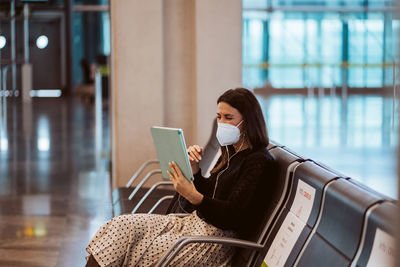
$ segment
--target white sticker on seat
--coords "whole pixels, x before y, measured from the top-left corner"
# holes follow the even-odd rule
[[[271,246],[264,260],[268,267],[275,267],[284,266],[294,246],[306,224],[311,212],[315,196],[316,189],[301,180],[298,180],[298,183],[295,196],[294,201]]]
[[[292,205],[290,209],[299,219],[305,223],[307,223],[309,217],[311,213],[315,197],[315,195],[316,189],[311,186],[303,181],[302,180],[298,180],[298,184],[295,197]]]
[[[383,266],[388,267],[395,266],[395,238],[386,232],[377,227],[375,234],[374,241],[370,256],[366,267],[379,266]]]
[[[276,236],[264,260],[268,267],[279,267],[284,265],[303,229],[305,225],[302,221],[297,218],[293,213],[289,211]]]

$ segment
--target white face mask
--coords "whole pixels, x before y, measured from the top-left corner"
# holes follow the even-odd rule
[[[239,141],[240,135],[240,131],[238,127],[243,121],[243,120],[236,126],[225,123],[218,123],[218,126],[216,135],[217,139],[221,146],[231,145]]]

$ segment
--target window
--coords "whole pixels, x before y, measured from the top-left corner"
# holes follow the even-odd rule
[[[243,18],[243,81],[244,85],[251,88],[264,86],[268,82],[275,88],[297,88],[347,86],[357,88],[379,88],[390,83],[390,79],[393,75],[393,66],[395,62],[395,50],[397,42],[394,32],[399,28],[398,21],[392,20],[389,5],[391,1],[308,1],[304,0],[278,1],[246,0],[242,3],[244,7]],[[364,10],[363,2],[368,2],[368,7],[374,8],[380,8],[381,12],[358,12],[357,8]]]

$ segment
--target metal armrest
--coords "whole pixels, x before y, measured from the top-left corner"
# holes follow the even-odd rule
[[[146,175],[138,185],[137,185],[128,198],[130,200],[132,200],[135,195],[138,191],[143,185],[148,180],[154,175],[156,174],[160,174],[162,173],[161,169],[155,169],[157,170],[153,170],[147,173]]]
[[[152,214],[157,207],[163,202],[167,200],[173,199],[174,196],[172,195],[169,195],[165,196],[159,199],[156,203],[150,210],[148,213],[148,214]]]
[[[164,185],[172,185],[174,184],[170,181],[162,181],[153,185],[140,200],[138,203],[134,208],[131,213],[135,213],[141,205],[154,190],[158,187]],[[136,191],[136,188],[135,189]]]
[[[177,240],[175,243],[166,253],[160,260],[156,266],[158,267],[163,266],[167,266],[172,260],[179,252],[182,248],[189,244],[194,243],[211,243],[227,245],[237,247],[252,249],[258,251],[262,249],[263,245],[253,242],[245,240],[233,238],[215,237],[211,237],[207,236],[203,237],[186,236],[188,237],[183,237]]]
[[[152,160],[148,160],[142,164],[140,168],[134,173],[128,182],[125,187],[127,188],[131,187],[133,183],[139,176],[148,165],[156,163],[159,163],[159,160],[157,159],[150,159]]]

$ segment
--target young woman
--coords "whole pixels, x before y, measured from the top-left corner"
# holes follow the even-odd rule
[[[194,175],[194,182],[189,182],[182,174],[179,168],[175,163],[171,161],[169,175],[177,192],[196,210],[183,219],[172,214],[166,215],[133,214],[118,216],[107,222],[99,229],[86,249],[90,256],[86,266],[153,266],[174,243],[178,239],[183,236],[216,236],[249,238],[257,228],[265,209],[271,204],[267,197],[273,193],[275,180],[273,158],[266,148],[269,142],[265,123],[261,108],[255,96],[249,90],[242,88],[228,90],[220,96],[217,102],[218,106],[217,117],[218,124],[217,133],[217,138],[221,146],[222,154],[209,178],[202,177],[198,164],[202,157],[202,147],[195,145],[188,148],[189,157]],[[230,266],[235,249],[230,247],[214,244],[190,244],[171,262],[170,266]]]

